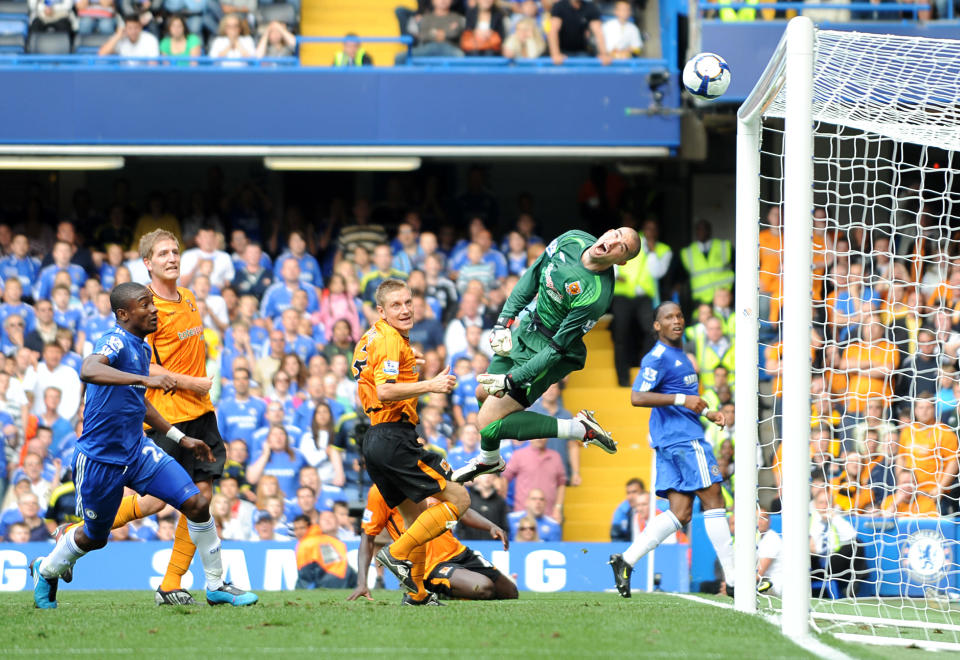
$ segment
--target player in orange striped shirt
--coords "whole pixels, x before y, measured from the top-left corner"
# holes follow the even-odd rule
[[[226,456],[225,446],[219,432],[213,406],[208,393],[213,381],[206,375],[206,350],[203,334],[203,323],[193,292],[176,284],[180,274],[180,249],[178,239],[167,230],[157,229],[143,236],[139,244],[141,256],[151,276],[150,288],[158,311],[158,328],[146,338],[152,349],[151,375],[171,375],[176,383],[176,390],[171,395],[155,389],[147,390],[147,400],[175,427],[170,433],[180,433],[203,440],[210,448],[216,461],[210,463],[199,461],[170,437],[148,430],[150,438],[185,469],[205,497],[213,498],[213,481],[221,476]],[[181,579],[188,569],[196,550],[190,538],[186,518],[181,516],[167,570],[155,596],[158,605],[182,605],[197,604],[181,584]],[[124,498],[113,524],[114,530],[133,520],[160,512],[165,503],[151,496],[131,495]]]
[[[501,573],[477,552],[466,547],[448,530],[426,544],[426,579],[419,584],[420,591],[416,596],[404,595],[403,604],[440,604],[436,598],[428,595],[427,591],[450,598],[471,600],[518,599],[517,588],[513,581]],[[404,523],[396,508],[390,508],[374,485],[369,491],[362,524],[363,532],[358,553],[358,585],[347,600],[355,600],[362,597],[372,600],[367,584],[367,575],[377,536],[385,528],[395,541],[404,532]],[[501,540],[505,550],[510,546],[505,531],[472,509],[468,509],[460,520],[469,527],[490,531],[491,538]]]
[[[450,529],[470,506],[470,496],[463,486],[451,480],[449,465],[438,454],[426,450],[418,443],[416,406],[419,395],[430,393],[451,393],[457,380],[447,368],[431,380],[420,381],[416,355],[409,344],[408,333],[413,324],[412,292],[403,281],[388,278],[378,286],[375,295],[379,320],[362,336],[355,349],[353,367],[358,384],[359,399],[372,424],[362,440],[362,453],[368,473],[390,508],[398,508],[405,522],[406,530],[394,542],[377,553],[377,561],[393,573],[410,593],[422,592],[417,585],[424,572],[425,544]],[[440,501],[427,507],[426,499],[431,496]]]

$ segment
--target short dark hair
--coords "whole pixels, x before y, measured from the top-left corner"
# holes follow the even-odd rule
[[[294,523],[299,522],[304,522],[309,525],[311,524],[309,517],[303,514],[298,514],[300,515],[295,516],[292,522]]]
[[[628,480],[625,487],[629,487],[634,485],[639,486],[641,492],[646,492],[647,490],[644,482],[641,478],[635,477]]]
[[[675,306],[680,307],[677,303],[671,300],[667,300],[662,302],[655,308],[654,313],[654,319],[659,320],[661,312],[665,307],[670,306]]]
[[[112,310],[115,313],[121,309],[127,309],[132,301],[139,299],[148,289],[141,284],[133,282],[124,282],[114,287],[110,294],[110,301]]]

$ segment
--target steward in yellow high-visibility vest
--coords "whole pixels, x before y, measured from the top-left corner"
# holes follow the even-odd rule
[[[728,380],[730,384],[734,383],[735,360],[734,355],[734,341],[723,334],[721,320],[712,316],[705,324],[706,333],[696,344],[694,357],[699,371],[701,388],[705,389],[714,387],[715,382],[714,369],[720,364],[728,369]]]
[[[362,46],[357,36],[351,33],[346,35],[342,49],[335,54],[333,66],[338,67],[350,67],[373,66],[373,61]]]
[[[639,254],[622,266],[616,266],[614,292],[611,309],[614,318],[611,327],[614,349],[615,365],[619,386],[631,386],[630,368],[639,365],[640,357],[652,347],[656,340],[653,329],[654,317],[653,310],[660,303],[659,281],[668,271],[672,257],[672,252],[669,246],[658,241],[658,229],[655,221],[649,220],[644,223]]]
[[[727,7],[719,9],[719,16],[722,21],[730,22],[734,22],[738,21],[743,22],[752,21],[756,20],[756,9],[752,8],[742,8],[737,10]],[[716,0],[720,6],[730,4],[735,0]],[[746,4],[757,4],[758,0],[741,0]],[[740,0],[736,0],[739,5]]]
[[[691,296],[694,302],[712,304],[714,301],[714,292],[719,288],[732,288],[734,280],[732,246],[730,240],[710,238],[712,231],[709,223],[701,219],[695,228],[696,240],[681,251],[681,261],[689,276]]]

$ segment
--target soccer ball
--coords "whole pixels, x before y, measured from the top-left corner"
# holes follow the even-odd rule
[[[729,66],[723,58],[713,53],[700,53],[691,58],[685,65],[682,76],[684,86],[690,94],[703,99],[714,99],[722,95],[727,89],[730,84],[731,74]]]

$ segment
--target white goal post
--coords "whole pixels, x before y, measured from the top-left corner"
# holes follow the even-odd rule
[[[881,518],[879,501],[860,517],[880,521],[858,529],[852,544],[894,546],[858,551],[876,563],[865,596],[860,598],[855,577],[840,594],[834,584],[832,595],[811,603],[811,559],[829,561],[831,551],[812,555],[811,468],[821,466],[811,461],[811,388],[815,377],[838,400],[868,402],[885,397],[884,416],[899,433],[918,422],[918,393],[893,395],[892,385],[901,373],[863,370],[882,383],[884,393],[857,390],[846,358],[817,366],[811,355],[818,342],[817,327],[841,329],[845,343],[822,342],[840,355],[888,309],[896,286],[908,287],[907,281],[886,280],[887,301],[880,302],[878,279],[867,288],[874,297],[857,308],[858,321],[818,321],[833,312],[823,290],[833,285],[830,268],[815,277],[815,207],[837,235],[867,236],[863,246],[839,248],[832,257],[844,261],[843,282],[880,253],[890,272],[908,259],[901,252],[908,236],[940,242],[939,253],[918,267],[927,269],[929,282],[912,281],[917,310],[909,346],[916,347],[917,328],[939,323],[946,307],[923,302],[933,286],[947,287],[947,274],[960,263],[960,190],[954,191],[954,174],[960,167],[960,41],[817,30],[809,17],[792,18],[774,55],[738,114],[736,224],[736,407],[737,413],[735,514],[736,610],[756,613],[757,502],[771,499],[774,490],[761,474],[775,446],[761,437],[761,421],[777,429],[776,449],[782,534],[780,598],[761,598],[761,607],[779,610],[783,633],[797,639],[809,636],[811,628],[832,632],[845,641],[960,649],[960,597],[956,523],[941,518],[936,507],[924,517]],[[761,293],[761,228],[768,210],[779,208],[782,225],[779,294]],[[927,581],[910,564],[911,540],[918,535],[938,562],[938,573]],[[761,392],[759,383],[771,351],[777,355],[775,394]],[[866,417],[861,406],[844,409],[842,438]],[[832,464],[845,476],[848,439]],[[762,397],[777,401],[769,419],[761,420]],[[895,463],[891,501],[900,490],[900,463]],[[907,339],[890,339],[889,346],[906,355]],[[960,333],[960,305],[956,305],[953,334]],[[907,451],[896,439],[892,462]],[[935,371],[937,379],[954,372],[952,367]],[[781,310],[773,325],[769,322],[771,307]],[[824,492],[832,493],[829,477],[820,482]],[[908,540],[902,530],[918,519]],[[774,339],[764,339],[763,329],[773,327]],[[864,512],[850,509],[851,520]],[[915,199],[919,210],[907,209]],[[922,492],[918,481],[911,492]]]

